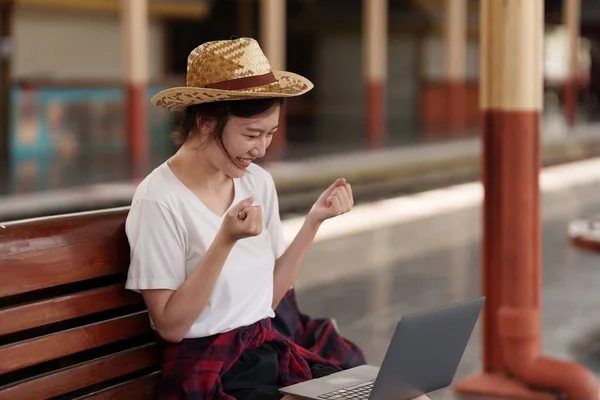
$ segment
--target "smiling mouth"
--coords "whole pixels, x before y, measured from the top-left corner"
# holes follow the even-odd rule
[[[246,166],[250,165],[252,163],[253,159],[250,159],[237,157],[236,160],[243,165]]]

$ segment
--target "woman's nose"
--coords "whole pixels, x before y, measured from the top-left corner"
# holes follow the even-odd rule
[[[267,140],[261,139],[260,139],[258,143],[251,153],[254,157],[261,158],[265,156],[267,146],[266,141]]]

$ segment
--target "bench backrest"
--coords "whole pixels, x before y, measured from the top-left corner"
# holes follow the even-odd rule
[[[154,397],[159,374],[159,355],[146,310],[140,295],[123,289],[129,260],[129,250],[124,228],[128,208],[99,211],[23,221],[0,225],[0,399],[27,399],[56,397],[78,399],[148,399]]]

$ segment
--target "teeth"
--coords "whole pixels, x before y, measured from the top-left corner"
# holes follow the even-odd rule
[[[251,159],[247,159],[239,158],[237,159],[245,163],[250,163],[252,160]]]

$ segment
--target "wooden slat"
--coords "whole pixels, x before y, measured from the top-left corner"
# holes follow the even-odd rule
[[[117,386],[111,389],[89,396],[84,397],[85,399],[102,400],[127,400],[131,399],[142,400],[148,400],[156,398],[160,376],[160,372],[156,372],[146,377],[128,382]]]
[[[0,297],[24,293],[30,291],[113,274],[127,270],[129,262],[129,251],[124,226],[128,210],[123,208],[110,211],[94,212],[73,215],[38,219],[6,224],[0,233]]]
[[[0,335],[11,333],[94,313],[144,301],[139,294],[124,289],[123,283],[55,298],[5,309],[0,309]]]
[[[47,398],[57,396],[133,372],[154,366],[158,369],[159,359],[158,348],[154,344],[145,347],[129,350],[47,375],[40,378],[26,381],[0,391],[0,400],[23,400]],[[142,398],[136,394],[129,397],[118,397],[125,398],[137,399]],[[115,392],[120,394],[129,390],[125,388]],[[137,385],[135,389],[142,389],[141,385]],[[96,397],[99,398],[118,398],[116,397],[108,397]],[[130,394],[136,393],[129,389]],[[146,380],[146,384],[151,383]]]
[[[150,331],[149,319],[146,311],[135,314],[106,321],[26,341],[0,347],[0,374],[12,371],[100,346],[136,336]]]
[[[1,248],[0,257],[36,251],[41,249],[64,246],[69,243],[87,241],[95,229],[89,227],[95,227],[101,230],[108,228],[111,230],[123,224],[128,213],[128,207],[62,215],[17,221],[5,223],[0,231],[0,242],[10,244]]]

